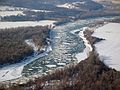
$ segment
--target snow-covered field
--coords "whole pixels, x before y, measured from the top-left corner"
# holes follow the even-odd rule
[[[29,11],[42,12],[51,12],[53,11],[43,10],[35,9],[31,9],[20,7],[7,6],[0,6],[0,11],[27,11],[25,10]]]
[[[22,27],[35,26],[42,26],[49,25],[54,26],[54,23],[57,21],[49,20],[43,20],[39,21],[27,21],[13,22],[0,22],[0,29],[11,28]]]
[[[2,17],[14,15],[14,16],[21,15],[26,15],[22,13],[24,12],[22,11],[0,11],[0,16]]]
[[[96,49],[100,56],[101,61],[102,61],[107,65],[112,68],[116,69],[116,70],[120,71],[120,57],[119,59],[120,53],[120,23],[109,23],[95,30],[94,34],[91,36],[95,36],[96,37],[106,39],[102,41],[97,43],[98,44],[95,44]]]
[[[23,12],[23,10],[26,10],[22,8],[21,9],[16,7],[8,6],[0,6],[0,16],[2,17],[14,15],[14,16],[21,15],[25,15]]]
[[[120,0],[93,0],[91,1],[100,2],[111,2],[116,4],[120,4]]]
[[[57,7],[59,7],[71,9],[76,8],[75,5],[67,3],[61,5],[57,5]]]
[[[14,9],[8,6],[0,6],[0,11],[11,10],[12,10]]]
[[[7,6],[0,6],[0,16],[2,17],[14,15],[14,16],[21,15],[26,15],[22,12],[27,11],[40,12],[53,12],[51,11],[43,10],[31,9],[19,7]]]
[[[67,3],[59,5],[56,6],[59,7],[71,9],[78,9],[79,7],[78,8],[79,4],[85,4],[85,1],[81,1],[81,2]]]
[[[7,6],[0,6],[0,11],[15,11],[13,10],[17,11],[22,10],[26,10],[28,9],[19,7]]]

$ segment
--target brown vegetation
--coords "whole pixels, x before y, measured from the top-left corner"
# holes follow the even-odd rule
[[[32,54],[33,51],[31,47],[26,44],[25,41],[27,39],[31,39],[37,36],[37,40],[40,42],[36,44],[40,44],[38,45],[43,46],[45,43],[45,37],[46,39],[49,35],[48,36],[49,31],[48,26],[42,27],[44,26],[37,26],[35,27],[23,27],[8,29],[0,30],[0,64],[3,65],[1,64],[11,63],[15,63],[23,59],[24,57],[29,55]],[[34,42],[36,43],[35,39]]]

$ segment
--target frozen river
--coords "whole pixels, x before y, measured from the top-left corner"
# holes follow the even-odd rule
[[[69,25],[63,25],[65,26],[56,27],[55,29],[51,30],[50,35],[51,42],[52,48],[52,52],[49,53],[49,55],[39,59],[31,63],[24,67],[23,73],[22,74],[26,76],[29,75],[31,75],[41,73],[48,74],[46,73],[52,70],[58,68],[62,68],[68,64],[73,63],[77,63],[77,58],[74,56],[78,53],[82,52],[84,50],[85,46],[83,43],[83,41],[79,36],[79,35],[71,33],[71,31],[75,29],[76,28],[72,29],[70,30],[68,26]],[[83,27],[81,26],[80,26],[77,28],[76,29]],[[73,26],[74,28],[74,23]]]
[[[46,51],[46,52],[40,55],[36,56],[31,56],[27,58],[28,59],[24,61],[16,64],[6,66],[2,68],[0,68],[0,81],[2,81],[14,79],[24,76],[36,75],[39,74],[39,75],[46,74],[58,68],[63,68],[67,65],[80,62],[80,61],[85,59],[86,57],[86,53],[90,53],[85,50],[87,50],[90,48],[86,48],[86,45],[89,46],[87,41],[86,43],[85,40],[84,35],[81,34],[83,33],[79,33],[84,29],[82,28],[89,26],[91,22],[92,23],[96,21],[109,19],[111,18],[96,18],[98,19],[80,20],[73,22],[68,23],[60,26],[56,26],[53,30],[50,31],[50,43],[52,47],[52,48],[49,53],[49,47]]]

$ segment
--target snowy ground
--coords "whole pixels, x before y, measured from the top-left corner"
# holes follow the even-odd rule
[[[91,1],[100,2],[111,2],[116,4],[120,4],[120,0],[93,0]]]
[[[34,51],[38,51],[39,48],[38,48],[32,40],[33,39],[31,39],[25,40],[26,43],[33,48]]]
[[[81,37],[85,45],[85,50],[84,48],[83,52],[76,54],[76,57],[78,61],[78,63],[83,60],[84,60],[89,56],[89,52],[91,52],[93,50],[92,47],[89,42],[84,36],[84,29],[85,31],[87,27],[83,27],[83,29],[81,30],[78,29],[70,32],[74,34],[76,32],[81,31],[79,33],[80,39]]]
[[[116,70],[120,71],[120,57],[119,59],[120,53],[120,23],[109,23],[95,30],[94,34],[91,36],[95,36],[96,37],[106,39],[102,41],[97,43],[98,44],[95,44],[96,49],[100,56],[101,61],[102,61],[107,65],[112,68],[116,69]]]
[[[35,9],[31,9],[20,7],[7,6],[0,6],[0,11],[29,11],[42,12],[53,12],[51,11],[45,10]]]
[[[28,21],[14,22],[0,22],[0,29],[11,28],[22,27],[35,26],[42,26],[49,25],[54,26],[54,23],[57,21],[49,20],[43,20],[39,21]]]
[[[16,16],[19,15],[26,15],[22,13],[24,12],[22,11],[0,11],[0,16],[2,17],[14,15]]]
[[[26,15],[22,13],[24,12],[23,11],[26,9],[22,9],[21,7],[21,9],[16,7],[8,6],[0,6],[0,16],[2,17],[14,15],[16,16],[19,15]]]
[[[78,8],[76,7],[75,6],[75,5],[67,3],[61,5],[57,5],[57,7],[67,8],[69,9]]]
[[[80,31],[79,35],[82,39],[85,45],[85,50],[84,48],[83,52],[76,54],[76,57],[78,60],[79,63],[81,60],[85,60],[87,57],[88,59],[89,53],[90,52],[92,51],[92,47],[89,42],[84,36],[84,32],[83,34],[84,30],[83,30],[81,31]]]
[[[78,8],[79,4],[85,4],[85,1],[81,1],[81,2],[67,3],[59,5],[56,6],[59,7],[71,9],[78,9],[79,7]]]
[[[19,7],[7,6],[0,6],[0,11],[12,11],[16,10],[17,11],[22,10],[26,10],[28,9]]]
[[[24,8],[20,7],[6,6],[0,6],[0,17],[2,17],[14,15],[14,16],[21,15],[26,15],[22,12],[27,11],[40,12],[53,12],[51,11],[44,10],[32,9]]]

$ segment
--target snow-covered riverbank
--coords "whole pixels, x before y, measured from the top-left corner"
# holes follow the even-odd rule
[[[84,59],[88,58],[90,52],[93,50],[92,47],[89,42],[84,35],[84,31],[86,30],[81,30],[83,31],[80,31],[79,35],[82,39],[85,45],[85,50],[84,48],[83,52],[76,54],[76,59],[77,57],[79,63],[81,60],[86,60]]]
[[[106,39],[95,44],[96,49],[100,56],[101,61],[103,61],[106,65],[119,71],[120,71],[120,62],[119,58],[120,52],[120,23],[109,23],[95,30],[93,35],[92,36],[104,39]]]
[[[80,61],[84,60],[88,57],[90,52],[93,50],[92,47],[89,42],[84,35],[84,31],[85,31],[87,27],[83,27],[82,30],[79,29],[71,31],[72,34],[76,34],[74,33],[79,32],[80,39],[81,38],[83,40],[85,47],[85,49],[83,50],[84,51],[77,54],[76,55],[75,57],[77,58],[79,64]]]

